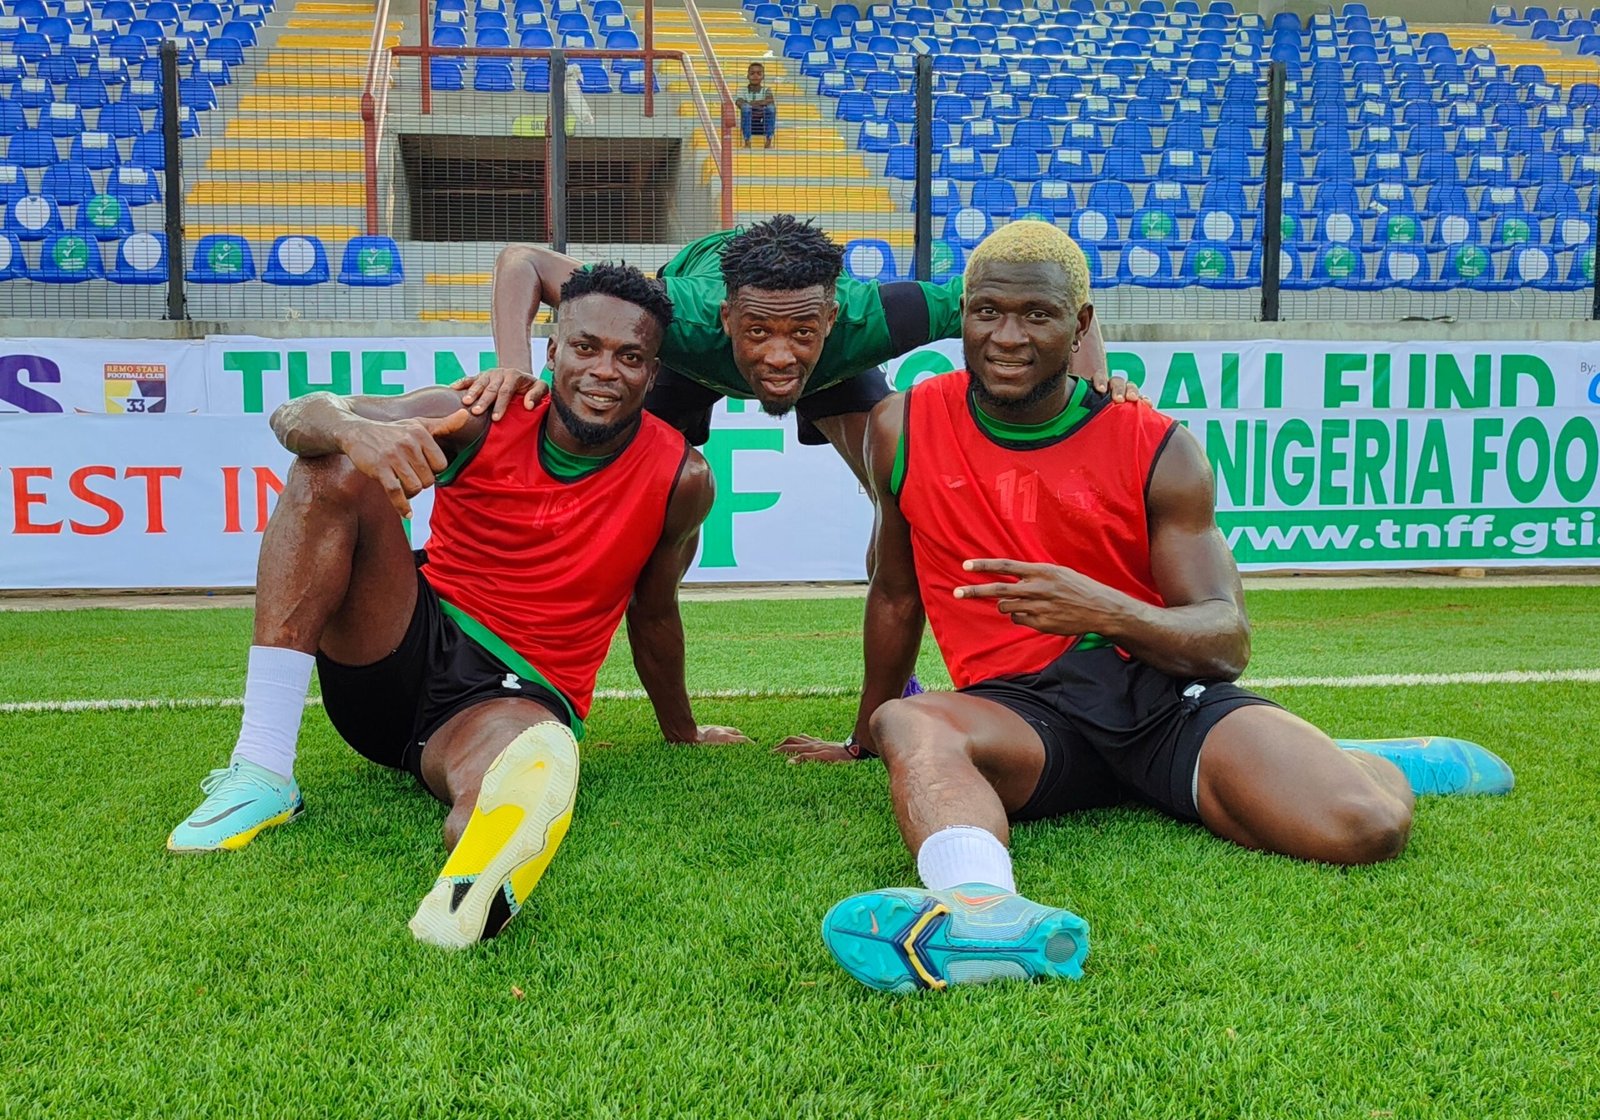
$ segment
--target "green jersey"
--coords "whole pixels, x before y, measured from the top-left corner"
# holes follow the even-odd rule
[[[884,284],[841,276],[837,284],[838,317],[804,391],[807,396],[845,381],[930,342],[960,336],[962,282],[959,276],[945,283],[899,282]],[[726,297],[720,259],[721,248],[739,229],[712,234],[688,245],[659,271],[674,306],[674,320],[659,350],[662,363],[690,380],[733,398],[752,399],[754,394],[734,363],[732,345],[721,326],[720,308]]]

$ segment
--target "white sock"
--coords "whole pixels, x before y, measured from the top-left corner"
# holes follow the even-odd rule
[[[956,826],[943,829],[925,840],[917,854],[918,873],[924,884],[929,890],[944,890],[970,883],[984,884],[1014,893],[1016,889],[1009,852],[996,836],[984,829],[972,826]]]
[[[232,762],[250,761],[287,779],[292,777],[298,736],[315,657],[292,649],[251,645],[249,653],[241,729],[232,756]]]

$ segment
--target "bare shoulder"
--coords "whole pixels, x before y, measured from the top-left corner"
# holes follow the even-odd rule
[[[691,528],[699,525],[709,513],[715,497],[715,479],[707,461],[701,452],[692,446],[687,446],[668,505],[667,520],[669,527]]]
[[[1200,515],[1209,520],[1214,514],[1214,481],[1212,469],[1198,440],[1187,428],[1175,422],[1151,470],[1147,500],[1152,515],[1180,517],[1186,521]],[[1137,406],[1125,404],[1117,407],[1132,408]]]

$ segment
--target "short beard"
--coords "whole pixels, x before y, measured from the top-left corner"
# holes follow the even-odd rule
[[[797,407],[798,402],[775,401],[771,402],[757,398],[757,402],[764,413],[771,417],[780,418],[787,415]]]
[[[554,409],[568,431],[580,445],[587,448],[603,445],[612,441],[638,422],[640,418],[639,412],[612,423],[599,423],[587,421],[577,416],[558,394],[552,391],[550,395]]]
[[[968,371],[969,384],[974,397],[978,404],[1003,411],[1026,409],[1040,403],[1061,388],[1069,372],[1064,366],[1058,373],[1038,383],[1022,398],[1014,400],[1002,399],[991,394],[978,376]]]

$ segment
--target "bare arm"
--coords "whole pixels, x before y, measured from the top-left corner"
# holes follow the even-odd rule
[[[1151,541],[1151,564],[1156,587],[1167,606],[1161,609],[1137,602],[1115,626],[1099,631],[1148,664],[1172,675],[1231,681],[1243,674],[1250,656],[1250,632],[1237,565],[1215,520],[1214,474],[1197,440],[1185,428],[1177,427],[1154,467],[1147,502]]]
[[[492,277],[491,302],[491,331],[495,345],[498,365],[532,375],[531,328],[541,302],[553,308],[559,305],[561,288],[574,271],[583,266],[579,261],[544,247],[512,243],[497,255]]]
[[[447,468],[450,458],[481,436],[489,421],[487,417],[470,415],[462,406],[460,393],[443,387],[429,387],[399,396],[340,396],[324,392],[301,397],[277,408],[269,420],[279,442],[290,452],[306,458],[343,453],[359,470],[381,483],[401,516],[410,516],[409,498],[434,483],[436,475]]]
[[[956,588],[956,596],[994,598],[998,609],[1018,623],[1048,633],[1066,635],[1098,634],[1115,642],[1143,662],[1173,676],[1214,680],[1237,680],[1247,664],[1251,645],[1238,570],[1215,521],[1212,472],[1199,446],[1186,429],[1175,429],[1153,470],[1147,505],[1153,578],[1165,606],[1153,606],[1068,567],[1003,559],[968,560],[967,570],[1010,576],[1015,582],[979,584]]]
[[[691,449],[671,498],[659,542],[638,578],[625,616],[636,671],[651,700],[664,738],[670,742],[750,742],[734,729],[713,727],[703,728],[696,724],[686,686],[684,635],[678,600],[680,581],[692,563],[698,547],[700,528],[714,500],[714,479],[701,454]]]
[[[875,509],[873,552],[876,562],[868,593],[864,624],[864,683],[854,732],[856,741],[867,753],[876,753],[869,726],[870,718],[880,705],[901,696],[914,668],[922,637],[925,615],[914,570],[910,532],[890,483],[906,415],[905,394],[896,394],[877,405],[869,419],[866,440],[866,455]]]
[[[898,507],[898,498],[889,488],[905,416],[905,393],[886,398],[875,407],[868,421],[865,453],[875,507],[873,542],[875,566],[867,597],[864,626],[864,682],[854,730],[855,743],[866,753],[877,754],[869,724],[872,715],[883,704],[900,697],[914,669],[922,638],[925,615],[914,570],[909,526]],[[794,760],[847,762],[852,757],[839,746],[807,736],[792,736],[778,747]]]

